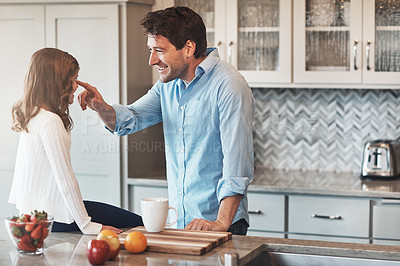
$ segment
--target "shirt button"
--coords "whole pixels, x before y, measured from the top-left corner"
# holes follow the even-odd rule
[[[184,107],[182,106],[180,106],[180,108],[182,111]]]
[[[179,127],[179,131],[182,131],[184,129],[180,128]]]
[[[182,192],[177,193],[180,195],[182,195]]]

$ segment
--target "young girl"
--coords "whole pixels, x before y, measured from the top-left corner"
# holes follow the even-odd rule
[[[44,48],[33,54],[25,80],[23,97],[12,107],[13,130],[21,133],[17,155],[13,182],[10,195],[9,202],[15,204],[20,213],[29,213],[36,209],[45,211],[54,218],[53,231],[71,231],[80,230],[85,234],[98,234],[101,230],[110,229],[117,233],[123,232],[118,228],[133,227],[143,224],[140,216],[117,207],[97,202],[83,201],[77,180],[73,172],[70,155],[71,141],[70,131],[73,125],[69,112],[69,105],[73,103],[74,94],[78,86],[76,82],[79,70],[79,65],[76,59],[66,52],[53,48]]]

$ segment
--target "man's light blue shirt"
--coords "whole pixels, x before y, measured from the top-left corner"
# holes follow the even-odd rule
[[[179,216],[177,223],[177,228],[183,228],[195,218],[201,218],[212,221],[216,220],[221,200],[228,196],[244,194],[234,219],[233,223],[243,218],[249,223],[247,197],[247,190],[249,183],[253,180],[254,166],[252,128],[252,116],[254,112],[254,99],[250,88],[245,80],[233,66],[221,60],[216,49],[208,48],[207,56],[196,68],[195,77],[187,87],[181,79],[176,79],[167,83],[158,82],[141,98],[129,106],[113,105],[116,112],[116,126],[114,134],[119,135],[125,135],[133,133],[162,121],[164,134],[169,200],[170,205],[177,208]]]

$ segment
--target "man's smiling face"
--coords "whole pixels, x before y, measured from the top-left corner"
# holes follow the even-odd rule
[[[177,78],[179,78],[186,81],[188,74],[188,67],[187,58],[184,52],[185,46],[182,50],[177,50],[175,46],[170,43],[168,39],[161,35],[150,35],[149,33],[148,38],[147,45],[150,52],[149,61],[149,65],[158,67],[158,70],[160,74],[160,81],[164,83],[171,81]]]

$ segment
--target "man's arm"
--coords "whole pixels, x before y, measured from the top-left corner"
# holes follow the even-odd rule
[[[237,195],[231,196],[226,197],[221,201],[218,213],[217,220],[215,221],[210,221],[203,219],[195,219],[188,224],[185,229],[192,230],[218,231],[227,231],[230,227],[235,216],[242,197],[241,193]]]
[[[78,81],[76,82],[86,90],[82,92],[78,95],[79,104],[84,111],[88,107],[97,112],[100,118],[103,122],[110,130],[114,131],[116,122],[116,114],[114,108],[110,105],[106,103],[101,95],[96,88],[85,82]]]

